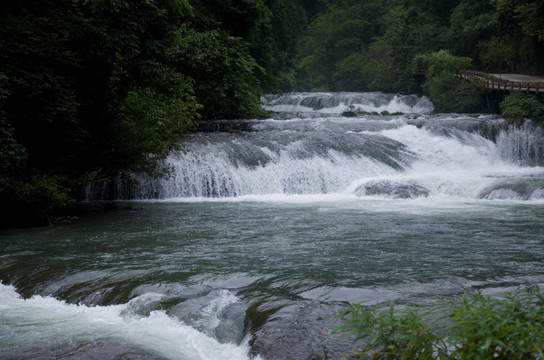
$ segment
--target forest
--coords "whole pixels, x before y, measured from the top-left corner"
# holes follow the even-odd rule
[[[544,117],[543,97],[512,92],[498,103],[491,102],[485,91],[452,75],[459,70],[468,69],[497,73],[544,75],[544,0],[129,0],[25,0],[0,3],[0,200],[4,209],[0,224],[11,226],[39,223],[53,225],[69,219],[77,212],[82,186],[90,181],[107,181],[127,171],[147,172],[158,176],[164,172],[157,161],[183,144],[183,135],[195,130],[202,119],[257,118],[267,116],[261,106],[260,94],[297,91],[376,91],[425,94],[431,98],[438,112],[480,112],[501,111],[513,120]]]

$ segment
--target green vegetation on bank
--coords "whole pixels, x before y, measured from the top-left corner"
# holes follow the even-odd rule
[[[374,90],[410,92],[420,91],[424,75],[429,69],[421,66],[420,58],[445,50],[453,56],[472,59],[472,68],[487,72],[502,73],[544,74],[544,64],[540,59],[544,58],[544,39],[542,34],[544,27],[544,0],[450,0],[446,1],[380,0],[361,1],[351,0],[333,0],[327,11],[319,13],[310,24],[297,54],[300,83],[306,90]]]
[[[308,91],[326,90],[359,91],[379,91],[409,93],[424,93],[432,99],[438,112],[498,112],[502,94],[492,94],[451,75],[462,69],[471,69],[494,73],[516,73],[532,75],[544,75],[544,0],[450,0],[446,1],[380,0],[361,1],[349,0],[330,1],[327,11],[320,12],[311,22],[297,53],[298,84],[300,89]],[[505,115],[512,120],[509,101],[505,101],[502,106]],[[529,97],[543,105],[544,96]]]
[[[298,3],[287,0],[193,0],[190,4],[185,0],[30,0],[14,3],[1,2],[0,7],[0,200],[4,209],[0,224],[15,225],[22,223],[56,223],[60,217],[74,212],[73,206],[80,199],[81,187],[90,180],[108,180],[126,171],[143,171],[153,174],[162,174],[157,161],[179,145],[184,133],[195,130],[200,118],[232,118],[264,116],[259,99],[263,89],[278,91],[290,74],[295,43],[306,22],[304,10]]]
[[[539,96],[530,94],[526,94],[520,91],[513,91],[508,94],[500,104],[502,114],[508,121],[520,121],[524,119],[531,119],[544,123],[544,100],[542,96]]]
[[[185,133],[195,130],[201,118],[248,118],[265,116],[259,102],[262,92],[315,91],[378,91],[427,94],[434,101],[437,111],[458,112],[501,111],[511,120],[527,117],[542,119],[543,95],[508,94],[501,102],[470,83],[451,75],[460,69],[467,68],[496,73],[544,74],[544,0],[368,0],[30,0],[0,3],[0,198],[9,215],[0,219],[0,223],[14,225],[13,221],[54,223],[65,207],[70,214],[81,195],[81,186],[90,180],[106,180],[128,171],[144,171],[154,175],[162,173],[156,162],[179,145]]]
[[[399,310],[392,303],[387,310],[376,306],[366,306],[355,304],[341,311],[339,318],[344,323],[333,332],[346,334],[347,338],[353,338],[357,347],[353,354],[356,358],[394,360],[407,359],[431,360],[442,359],[479,359],[544,359],[544,297],[537,287],[492,297],[475,294],[466,294],[456,300],[443,302],[435,305],[423,305],[419,307],[406,307]]]

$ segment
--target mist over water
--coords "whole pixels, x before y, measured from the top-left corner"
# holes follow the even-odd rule
[[[214,121],[202,125],[202,131],[187,137],[181,150],[173,153],[164,161],[171,171],[162,179],[127,173],[113,184],[88,184],[85,216],[76,224],[55,228],[2,231],[0,237],[0,357],[18,359],[36,358],[209,359],[259,359],[312,358],[340,359],[352,346],[342,339],[330,336],[336,312],[349,302],[416,304],[473,290],[489,293],[544,283],[544,166],[542,130],[529,124],[508,125],[499,117],[481,114],[432,114],[432,103],[424,97],[373,93],[305,93],[266,97],[264,107],[274,112],[265,120]],[[112,196],[119,201],[113,206],[103,201]]]

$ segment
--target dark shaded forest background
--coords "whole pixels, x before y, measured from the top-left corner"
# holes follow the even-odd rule
[[[183,142],[183,134],[194,131],[200,119],[264,117],[259,96],[264,93],[299,91],[376,91],[426,94],[433,100],[437,111],[474,112],[493,110],[484,91],[452,75],[458,70],[469,69],[498,73],[544,74],[544,0],[189,0],[22,0],[0,2],[0,201],[3,211],[0,223],[11,226],[37,223],[54,224],[73,214],[81,195],[81,187],[90,180],[108,180],[126,171],[142,171],[160,175],[162,170],[156,163]],[[502,107],[513,118],[544,117],[542,97],[512,93],[503,100]]]

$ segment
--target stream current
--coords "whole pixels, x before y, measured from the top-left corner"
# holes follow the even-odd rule
[[[5,359],[338,359],[352,348],[350,343],[329,333],[340,324],[333,320],[338,310],[350,303],[382,304],[391,303],[417,305],[438,297],[456,296],[466,291],[499,292],[544,282],[544,142],[542,131],[528,123],[508,126],[500,117],[481,114],[432,114],[432,105],[427,98],[376,93],[302,93],[265,97],[263,106],[272,111],[271,119],[206,122],[201,131],[183,138],[184,147],[164,160],[170,171],[163,179],[151,179],[139,174],[128,174],[111,184],[88,184],[84,216],[75,224],[50,228],[14,229],[0,231],[0,358]]]

